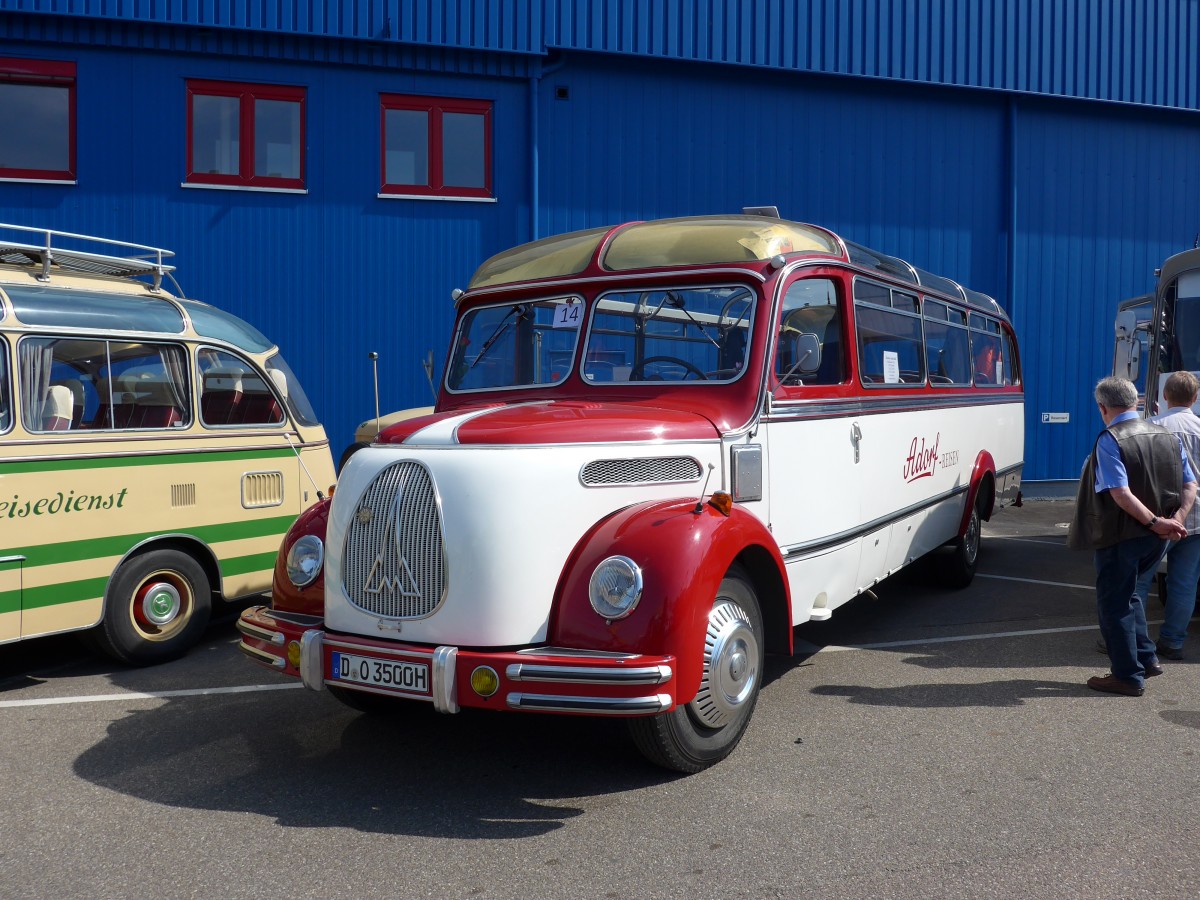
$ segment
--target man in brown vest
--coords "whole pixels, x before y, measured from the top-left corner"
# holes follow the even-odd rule
[[[1147,629],[1144,606],[1137,594],[1138,578],[1158,566],[1170,540],[1179,540],[1188,533],[1183,523],[1196,497],[1197,481],[1179,439],[1162,427],[1146,422],[1136,413],[1137,388],[1124,378],[1108,377],[1096,384],[1095,399],[1106,427],[1098,437],[1082,473],[1067,545],[1073,549],[1093,549],[1099,623],[1111,663],[1111,674],[1089,678],[1086,684],[1095,690],[1130,696],[1142,696],[1145,678],[1163,673]]]

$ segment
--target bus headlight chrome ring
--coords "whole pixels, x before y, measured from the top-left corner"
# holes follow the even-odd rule
[[[602,561],[593,571],[589,584],[589,600],[594,611],[607,620],[621,619],[632,613],[640,600],[643,589],[643,577],[641,569],[634,561],[624,556],[612,556]]]
[[[286,567],[289,580],[297,587],[304,587],[312,583],[320,573],[323,565],[324,546],[320,538],[315,535],[304,535],[291,545],[287,553]]]

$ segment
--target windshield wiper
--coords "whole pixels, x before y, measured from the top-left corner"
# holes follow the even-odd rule
[[[484,342],[475,360],[471,362],[466,371],[470,371],[484,358],[491,348],[509,328],[514,314],[518,314],[522,317],[528,314],[529,308],[526,304],[519,304],[513,306],[496,327],[492,333]]]
[[[672,291],[668,291],[663,305],[682,311],[688,319],[713,346],[720,350],[720,345],[718,341],[709,335],[709,334],[701,323],[695,319],[685,305],[684,299]]]

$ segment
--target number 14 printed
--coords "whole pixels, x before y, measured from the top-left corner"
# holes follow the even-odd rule
[[[568,301],[555,305],[553,328],[578,328],[582,317],[583,304],[577,301]]]

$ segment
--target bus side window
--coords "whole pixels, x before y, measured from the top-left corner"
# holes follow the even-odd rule
[[[783,385],[796,386],[841,384],[845,377],[844,354],[842,347],[837,292],[834,282],[826,278],[807,278],[792,283],[785,293],[775,356],[775,373]],[[794,357],[795,337],[801,334],[815,334],[820,345],[820,361],[814,372]]]
[[[197,359],[201,388],[201,415],[206,425],[277,425],[284,421],[283,407],[276,393],[286,395],[273,375],[269,382],[256,372],[249,363],[229,353],[209,347],[200,349]]]
[[[886,286],[855,279],[855,310],[861,378],[864,384],[887,384],[924,385],[926,381],[926,358],[918,303],[912,295],[890,290]]]
[[[1003,384],[1008,385],[1021,384],[1020,375],[1015,346],[1012,335],[1006,332],[1003,337],[1002,361]]]
[[[970,385],[969,342],[965,319],[962,311],[948,306],[942,302],[927,298],[924,303],[925,341],[930,383],[937,385]]]
[[[106,356],[106,341],[68,338],[38,338],[26,337],[18,344],[18,357],[22,379],[20,395],[20,412],[26,428],[32,432],[62,431],[81,427],[84,411],[84,380],[89,377],[89,367],[95,359],[103,360]]]
[[[0,351],[0,432],[6,432],[12,425],[11,407],[11,381],[9,375],[8,356],[7,347],[5,344]]]

